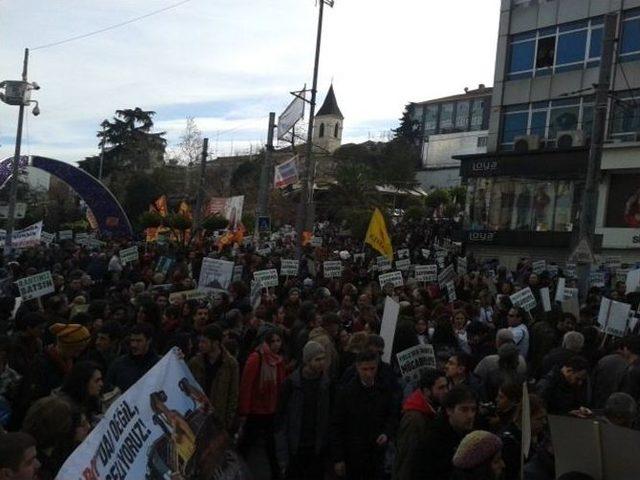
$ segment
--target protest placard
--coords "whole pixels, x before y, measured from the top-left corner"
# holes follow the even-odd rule
[[[628,273],[632,270],[628,267],[621,267],[616,270],[614,280],[615,278],[615,282],[623,282],[626,286],[626,281]]]
[[[402,259],[406,259],[410,258],[410,253],[409,249],[398,249],[396,253],[399,260]]]
[[[529,312],[536,307],[537,303],[535,298],[532,292],[530,287],[527,287],[511,295],[510,299],[513,305],[522,307],[525,311]]]
[[[244,266],[242,265],[234,265],[233,269],[232,282],[239,281],[241,281],[243,277],[244,270]]]
[[[297,276],[299,269],[299,261],[295,259],[282,259],[281,262],[280,276]]]
[[[313,236],[310,242],[311,246],[316,247],[322,247],[323,243],[323,238],[320,236]]]
[[[567,298],[561,302],[561,309],[563,313],[571,313],[576,319],[580,319],[580,306],[579,301],[577,295],[575,297],[571,296]]]
[[[245,468],[242,461],[232,448],[228,434],[220,427],[206,394],[198,384],[177,349],[172,349],[138,381],[114,401],[98,424],[66,460],[57,474],[56,480],[84,479],[103,480],[114,479],[127,480],[183,478],[194,478],[196,472],[204,478],[227,478],[242,479]],[[178,428],[180,433],[178,438],[175,433]]]
[[[24,249],[35,246],[40,244],[41,240],[43,222],[40,221],[22,229],[15,229],[12,236],[12,247],[18,249]],[[4,246],[6,239],[6,230],[0,228],[0,246]]]
[[[161,256],[163,257],[160,257],[156,265],[155,270],[157,272],[163,273],[163,274],[167,275],[170,269],[173,265],[175,261],[173,258],[165,256]]]
[[[458,275],[465,275],[467,272],[467,258],[465,257],[458,257],[457,260],[457,271]]]
[[[457,299],[457,297],[454,282],[452,281],[448,281],[445,285],[447,290],[447,294],[449,301],[449,303],[454,303]]]
[[[73,238],[73,231],[71,230],[63,230],[58,232],[58,239],[59,241],[66,240],[72,240]]]
[[[589,281],[590,285],[595,287],[599,287],[601,288],[605,286],[605,272],[601,271],[592,271],[590,272]]]
[[[557,302],[562,302],[565,298],[564,293],[566,281],[565,278],[561,277],[559,278],[558,278],[555,296],[554,299]]]
[[[394,288],[403,286],[404,284],[402,275],[400,271],[393,271],[395,272],[390,272],[379,275],[379,282],[381,287],[384,287],[388,283],[393,284]]]
[[[415,265],[415,280],[423,282],[437,282],[437,265],[432,264],[430,265]]]
[[[405,350],[396,355],[401,374],[408,382],[417,387],[422,372],[430,368],[436,369],[436,362],[434,350],[432,345],[418,345]]]
[[[378,256],[376,259],[376,264],[379,272],[384,272],[388,271],[392,269],[392,264],[390,260],[387,257],[383,256]]]
[[[366,257],[365,253],[361,252],[359,253],[355,253],[353,254],[353,258],[354,262],[358,263],[359,262],[364,262]]]
[[[254,279],[258,281],[263,287],[276,287],[279,283],[279,279],[277,270],[275,269],[270,269],[258,271],[254,272]]]
[[[386,346],[382,355],[382,360],[388,363],[390,362],[392,349],[400,307],[399,303],[392,299],[388,295],[385,299],[383,316],[381,324],[380,334],[384,340]],[[394,272],[399,274],[401,272]]]
[[[208,297],[207,292],[202,290],[197,289],[188,290],[184,291],[171,293],[169,296],[169,302],[173,304],[179,298],[183,297],[185,301],[196,300],[204,299]]]
[[[405,258],[395,261],[396,269],[402,271],[408,271],[411,265],[411,260],[408,258]]]
[[[626,286],[626,294],[636,292],[640,286],[640,269],[636,269],[628,272],[625,280]]]
[[[550,276],[553,277],[557,276],[559,268],[558,265],[554,264],[550,264],[546,266],[546,270],[548,271]]]
[[[84,232],[80,232],[75,235],[74,242],[79,245],[85,244],[87,239],[89,238],[89,237],[88,233]]]
[[[439,268],[444,269],[445,263],[446,252],[444,251],[437,251],[436,254],[436,261]]]
[[[120,250],[119,255],[121,261],[123,265],[137,261],[139,259],[138,246],[133,246],[128,248]]]
[[[550,292],[548,287],[547,287],[539,289],[540,294],[541,302],[543,306],[543,310],[546,312],[550,312],[551,310]]]
[[[256,250],[256,254],[263,257],[266,257],[270,255],[272,251],[272,249],[270,246],[266,245]]]
[[[231,283],[233,275],[234,262],[219,259],[207,258],[203,258],[198,284],[199,289],[227,290]]]
[[[544,260],[537,260],[532,263],[532,272],[538,275],[545,271],[546,267],[546,261]]]
[[[447,267],[438,274],[438,282],[441,286],[446,284],[446,283],[455,279],[456,273],[455,273],[453,265],[450,265]]]
[[[16,281],[22,301],[26,301],[34,298],[38,298],[44,295],[55,292],[52,276],[50,271],[39,273],[34,275],[22,278]]]
[[[564,274],[566,278],[574,279],[577,278],[576,264],[574,263],[566,263],[565,265]]]
[[[421,252],[424,259],[429,259],[430,255],[431,255],[431,251],[428,249],[421,249]]]
[[[41,233],[41,240],[47,245],[51,244],[55,239],[55,234],[50,233],[43,231]]]
[[[632,305],[616,301],[603,297],[601,300],[598,318],[598,323],[604,333],[607,334],[618,337],[623,337],[626,332],[629,320],[629,313]]]
[[[342,265],[340,261],[324,261],[323,266],[324,278],[340,278],[342,275]]]
[[[620,257],[605,257],[605,264],[606,268],[610,270],[611,272],[615,272],[617,269],[621,267],[621,261]]]

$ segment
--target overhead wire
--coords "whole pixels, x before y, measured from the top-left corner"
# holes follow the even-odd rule
[[[178,7],[192,1],[193,0],[184,0],[153,11],[107,27],[83,34],[77,35],[58,41],[45,44],[30,48],[31,51],[36,51],[61,45],[86,38],[128,25]]]

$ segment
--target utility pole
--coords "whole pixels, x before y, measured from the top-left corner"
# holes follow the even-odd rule
[[[19,179],[19,166],[21,151],[21,145],[25,104],[23,101],[19,106],[19,113],[16,138],[16,142],[12,167],[12,174],[10,188],[10,198],[8,212],[7,225],[4,250],[5,260],[13,255],[13,247],[12,242],[15,223],[15,214],[17,199],[17,194]],[[22,81],[26,83],[27,81],[29,50],[25,48],[22,75]]]
[[[302,232],[313,228],[315,213],[313,202],[313,194],[315,179],[316,164],[313,155],[313,131],[316,102],[319,65],[320,57],[322,33],[324,6],[326,2],[331,8],[335,2],[332,0],[319,0],[319,12],[317,28],[316,45],[313,78],[311,92],[309,119],[307,137],[305,166],[306,172],[306,176],[301,194],[298,215],[298,219],[296,227],[298,240],[297,245],[297,257],[300,258],[302,251]]]
[[[258,200],[257,204],[254,234],[255,240],[259,239],[259,218],[262,216],[266,216],[268,212],[268,196],[272,167],[272,158],[274,146],[275,112],[270,112],[269,115],[267,142],[264,161],[262,162],[258,195]]]
[[[208,145],[209,139],[204,137],[203,143],[200,167],[200,177],[196,199],[196,206],[193,231],[197,233],[201,226],[203,217],[202,213],[205,184],[206,161],[208,153]]]
[[[585,185],[582,201],[578,233],[574,241],[580,242],[585,238],[588,245],[592,248],[595,235],[596,219],[603,147],[606,130],[606,120],[612,71],[614,59],[617,23],[617,13],[608,13],[605,17],[601,58],[600,63],[598,83],[595,87],[595,99],[594,114]],[[580,292],[586,297],[589,285],[590,262],[577,262],[577,272]]]

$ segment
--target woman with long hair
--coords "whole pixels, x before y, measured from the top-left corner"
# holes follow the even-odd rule
[[[74,365],[70,373],[66,378],[57,393],[69,400],[71,404],[86,416],[92,426],[98,421],[102,412],[100,395],[103,387],[103,376],[98,364],[88,361],[83,361]]]
[[[281,355],[282,347],[282,334],[275,327],[263,335],[263,340],[248,357],[241,377],[238,409],[241,423],[244,427],[243,437],[239,448],[242,454],[246,456],[251,447],[257,444],[259,439],[263,438],[265,442],[267,455],[271,469],[271,478],[278,478],[280,472],[275,450],[274,427],[274,420],[277,407],[279,390],[285,378],[285,364]]]

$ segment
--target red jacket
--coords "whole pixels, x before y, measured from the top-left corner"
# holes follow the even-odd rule
[[[408,396],[402,406],[403,413],[410,411],[416,411],[421,413],[425,415],[427,419],[432,419],[436,416],[436,412],[431,405],[424,396],[422,390],[418,388],[413,393]]]
[[[249,355],[244,368],[240,384],[239,403],[238,412],[240,416],[246,416],[252,414],[273,414],[276,412],[279,390],[286,377],[284,361],[279,362],[276,367],[276,384],[272,385],[260,386],[260,373],[262,365],[262,356],[259,352],[255,351]]]

